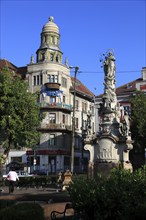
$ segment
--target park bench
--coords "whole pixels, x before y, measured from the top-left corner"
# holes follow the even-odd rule
[[[72,209],[73,209],[72,204],[71,203],[67,203],[65,206],[64,211],[61,212],[57,211],[52,211],[51,214],[51,220],[61,219],[60,220],[62,219],[63,220],[71,219],[74,219],[74,215],[67,215],[67,210]]]

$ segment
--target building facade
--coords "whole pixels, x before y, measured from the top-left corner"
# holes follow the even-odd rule
[[[32,93],[37,93],[38,97],[38,103],[40,107],[40,114],[43,118],[38,129],[40,133],[40,142],[33,148],[20,150],[19,152],[14,150],[10,152],[7,162],[7,165],[13,161],[17,161],[23,163],[27,163],[29,172],[31,172],[39,170],[48,174],[55,174],[60,171],[64,171],[71,168],[72,146],[74,147],[74,173],[86,172],[88,167],[89,153],[83,149],[83,138],[87,132],[94,133],[95,131],[95,125],[94,121],[95,117],[94,108],[94,94],[85,87],[76,77],[72,77],[70,73],[71,69],[66,58],[63,65],[63,53],[60,49],[60,35],[58,26],[54,22],[54,18],[50,17],[48,22],[43,26],[41,34],[41,41],[39,49],[36,52],[36,62],[34,57],[32,54],[29,65],[22,67],[18,67],[6,60],[0,60],[0,68],[1,70],[6,66],[15,73],[20,74],[22,78],[28,82],[28,90]],[[73,123],[74,125],[74,140],[73,137]],[[75,72],[75,67],[72,68]],[[74,117],[74,124],[73,121],[73,115]]]
[[[32,151],[31,149],[27,151],[28,159],[30,162],[31,171],[36,170],[42,170],[49,173],[56,173],[70,169],[71,160],[72,130],[73,107],[75,111],[74,158],[74,172],[83,172],[87,170],[88,161],[89,157],[88,152],[84,151],[83,146],[83,133],[85,133],[87,124],[87,119],[90,112],[91,132],[94,132],[95,128],[94,121],[94,104],[93,99],[94,95],[78,80],[71,76],[67,58],[63,64],[62,62],[63,58],[63,54],[60,48],[60,35],[58,26],[54,22],[54,18],[50,17],[48,22],[43,26],[41,34],[41,43],[39,48],[36,53],[36,63],[33,56],[31,56],[30,63],[27,67],[26,79],[29,85],[29,92],[38,94],[38,102],[40,106],[40,113],[43,117],[40,127],[38,129],[41,134],[40,142]],[[73,106],[73,101],[75,97],[75,106]]]

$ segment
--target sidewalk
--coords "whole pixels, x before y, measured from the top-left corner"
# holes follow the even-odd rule
[[[40,187],[41,188],[26,188],[28,189],[22,188],[16,188],[16,186],[13,194],[9,194],[8,191],[8,187],[1,187],[2,191],[0,194],[0,200],[15,200],[18,202],[33,202],[38,203],[42,206],[44,210],[45,220],[50,220],[50,215],[53,210],[61,212],[64,211],[65,206],[67,202],[70,202],[70,199],[68,194],[66,193],[68,192],[61,192],[57,189],[59,188],[46,188],[44,189]],[[71,215],[73,214],[73,210],[70,210],[69,213]]]
[[[14,192],[11,194],[9,194],[8,189],[8,187],[1,187],[2,190],[0,194],[0,200],[9,200],[26,201],[43,201],[48,203],[53,202],[53,203],[60,202],[69,202],[69,196],[67,192],[63,192],[61,191],[57,188],[32,188],[30,187],[26,189],[24,188],[16,188],[15,186]]]

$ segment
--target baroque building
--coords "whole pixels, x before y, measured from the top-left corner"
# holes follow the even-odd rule
[[[36,63],[33,54],[31,57],[30,62],[27,66],[26,80],[28,80],[29,87],[29,91],[33,93],[38,93],[38,102],[40,106],[40,114],[44,117],[38,130],[41,132],[40,143],[33,150],[31,149],[27,151],[28,159],[30,162],[30,167],[31,171],[36,170],[42,170],[49,173],[56,173],[70,169],[71,159],[72,134],[73,114],[73,109],[75,114],[74,152],[74,172],[82,172],[87,170],[89,155],[83,148],[83,136],[86,131],[88,115],[90,114],[91,122],[90,120],[92,134],[94,131],[94,97],[93,93],[86,88],[80,81],[70,75],[70,69],[67,58],[64,63],[62,62],[63,58],[63,53],[60,49],[60,35],[58,26],[54,22],[54,18],[50,17],[48,22],[43,26],[41,34],[41,43],[39,48],[36,52]],[[75,106],[73,106],[73,101],[75,97]]]

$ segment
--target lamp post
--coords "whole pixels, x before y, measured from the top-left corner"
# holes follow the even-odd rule
[[[72,124],[72,139],[71,154],[71,171],[73,175],[74,167],[74,156],[75,140],[75,105],[76,89],[76,75],[79,69],[79,68],[78,66],[74,67],[71,66],[70,69],[75,69],[74,73],[74,77],[73,92],[74,90],[73,97],[73,109]]]

